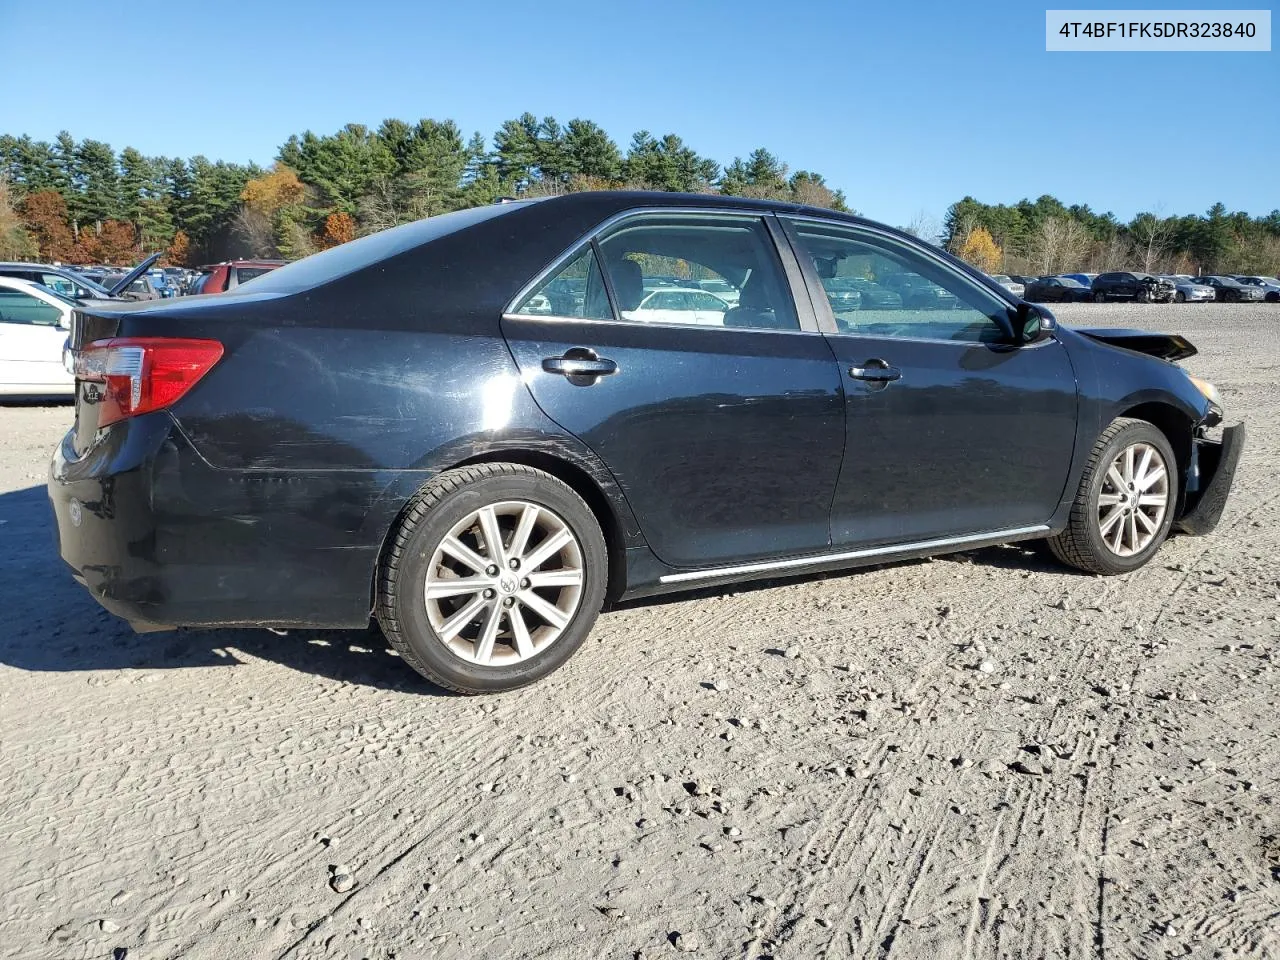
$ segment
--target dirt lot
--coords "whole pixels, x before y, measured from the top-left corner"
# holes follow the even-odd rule
[[[1063,321],[1181,330],[1203,351],[1186,365],[1220,384],[1231,417],[1248,420],[1252,437],[1223,526],[1209,539],[1176,538],[1150,567],[1116,580],[1077,575],[1016,547],[694,596],[608,613],[567,668],[534,688],[482,700],[439,695],[366,634],[179,633],[138,636],[96,607],[55,560],[42,485],[47,455],[71,418],[69,408],[0,408],[0,780],[0,956],[20,958],[493,957],[889,957],[1280,956],[1280,715],[1280,583],[1276,459],[1280,446],[1280,306],[1063,307]],[[337,864],[354,874],[355,888],[339,894],[328,883]]]

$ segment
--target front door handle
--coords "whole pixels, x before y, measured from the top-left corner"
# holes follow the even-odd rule
[[[848,373],[852,378],[867,381],[888,383],[900,379],[902,375],[901,369],[892,366],[882,359],[874,358],[866,361],[863,366],[851,366]]]
[[[547,372],[562,375],[570,378],[579,377],[593,378],[617,373],[619,368],[616,362],[610,359],[600,357],[593,351],[587,348],[571,348],[563,356],[546,358],[542,362],[542,368]]]

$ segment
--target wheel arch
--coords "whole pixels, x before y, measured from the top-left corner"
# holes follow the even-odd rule
[[[444,464],[404,500],[385,530],[370,584],[370,610],[376,605],[379,573],[396,532],[420,490],[445,471],[485,463],[515,463],[541,470],[555,477],[567,485],[582,498],[598,522],[605,540],[609,559],[605,599],[606,605],[612,604],[626,590],[626,550],[638,533],[628,507],[617,504],[589,469],[564,457],[538,450],[521,447],[492,449]]]
[[[1157,400],[1149,400],[1122,408],[1115,416],[1146,421],[1163,433],[1175,453],[1180,481],[1175,516],[1181,515],[1185,506],[1187,474],[1191,464],[1194,440],[1195,422],[1191,416],[1174,404]]]

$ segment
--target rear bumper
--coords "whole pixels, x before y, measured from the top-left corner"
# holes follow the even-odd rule
[[[215,469],[202,459],[165,413],[125,420],[82,458],[76,459],[69,434],[54,454],[47,490],[55,517],[59,553],[75,577],[104,608],[144,629],[169,626],[364,627],[369,619],[372,577],[382,540],[395,512],[384,475],[365,471],[335,471],[309,475]]]
[[[1242,423],[1224,429],[1222,439],[1218,442],[1201,439],[1196,441],[1190,480],[1196,482],[1193,490],[1189,481],[1185,512],[1175,523],[1175,528],[1190,535],[1204,535],[1213,531],[1219,523],[1227,502],[1246,437],[1245,427]]]

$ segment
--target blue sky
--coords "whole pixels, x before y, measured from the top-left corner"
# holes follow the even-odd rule
[[[937,4],[735,0],[731,2],[449,3],[367,0],[359,4],[293,0],[197,9],[137,0],[122,14],[106,15],[100,3],[58,3],[58,21],[68,29],[105,29],[104,57],[88,46],[39,43],[52,23],[38,4],[9,4],[0,17],[10,42],[0,63],[0,131],[51,139],[60,129],[157,154],[269,163],[290,132],[332,132],[349,121],[375,126],[385,117],[455,119],[465,132],[491,135],[501,122],[526,110],[566,121],[578,115],[599,122],[623,148],[635,130],[679,134],[698,151],[723,163],[765,145],[793,168],[819,170],[865,215],[899,225],[921,212],[940,219],[949,203],[968,193],[990,203],[1049,193],[1127,218],[1142,209],[1200,213],[1215,201],[1259,215],[1280,206],[1280,53],[1045,53],[1044,5],[1027,3]]]

